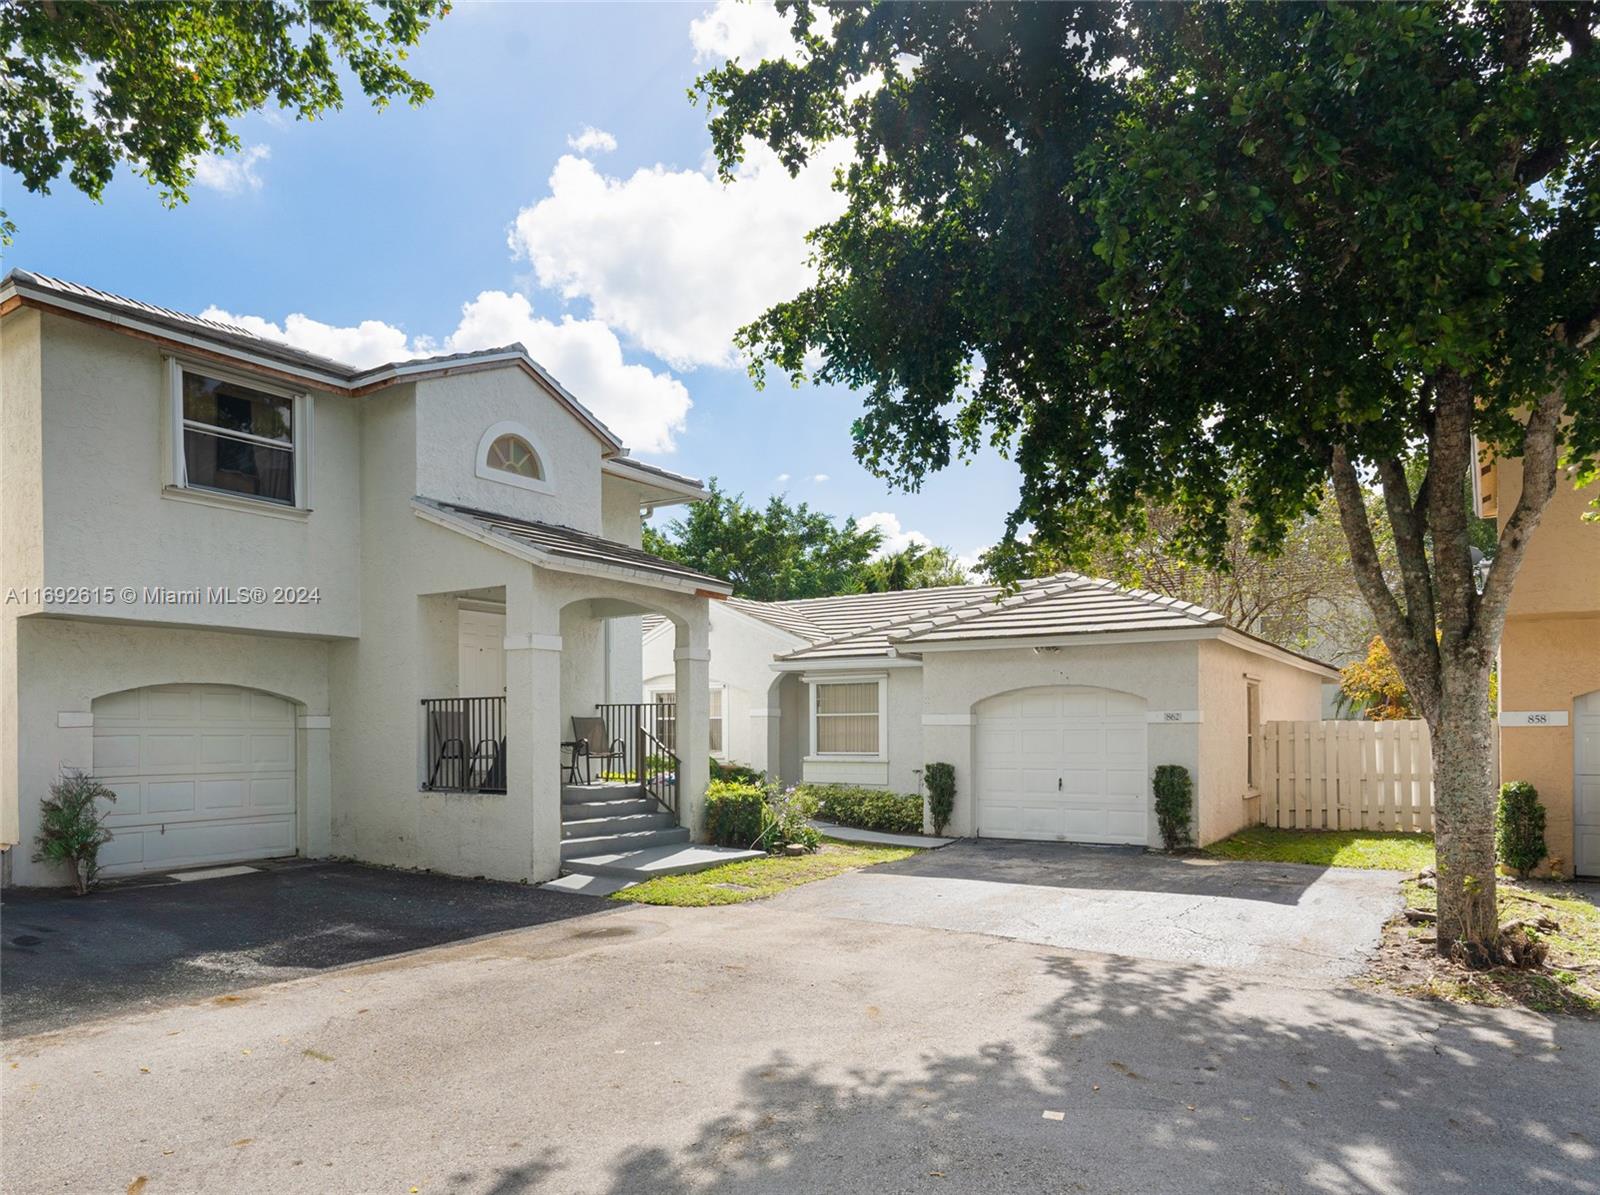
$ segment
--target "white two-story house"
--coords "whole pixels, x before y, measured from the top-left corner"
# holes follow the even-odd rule
[[[0,283],[0,840],[10,883],[64,883],[61,870],[31,860],[42,798],[64,769],[90,770],[117,793],[100,862],[107,876],[285,855],[331,856],[512,880],[547,880],[606,830],[622,845],[684,840],[698,831],[708,758],[708,599],[726,596],[728,585],[640,551],[640,509],[697,500],[700,483],[631,460],[617,437],[518,346],[358,370],[227,326],[19,270]],[[604,771],[648,786],[655,803],[601,810],[573,797],[575,717],[606,717]],[[641,616],[649,612],[671,622],[676,694],[668,744],[638,710]]]

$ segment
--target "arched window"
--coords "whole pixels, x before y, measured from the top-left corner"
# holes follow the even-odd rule
[[[486,463],[489,468],[533,480],[542,480],[543,474],[537,454],[524,438],[513,434],[505,434],[494,440],[487,454]]]
[[[476,475],[485,480],[547,494],[553,493],[552,459],[535,433],[528,427],[518,422],[504,421],[489,427],[482,435],[476,451]]]

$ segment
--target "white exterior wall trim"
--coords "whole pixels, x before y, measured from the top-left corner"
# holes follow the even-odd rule
[[[977,720],[975,715],[970,713],[955,714],[924,713],[921,719],[922,725],[926,727],[951,726],[974,726]]]

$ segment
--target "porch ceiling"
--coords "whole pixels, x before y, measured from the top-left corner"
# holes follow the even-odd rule
[[[721,598],[732,592],[728,582],[620,543],[562,526],[515,518],[478,509],[417,497],[412,502],[418,514],[439,525],[465,534],[548,569],[613,577]]]

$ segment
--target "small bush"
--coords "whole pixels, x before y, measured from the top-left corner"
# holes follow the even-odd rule
[[[726,781],[713,780],[708,786],[706,796],[706,814],[708,835],[713,843],[723,846],[748,847],[760,837],[764,826],[765,794],[759,786]]]
[[[1164,847],[1170,851],[1189,844],[1191,836],[1192,800],[1192,781],[1188,771],[1183,765],[1158,765],[1154,774],[1155,805],[1158,824]]]
[[[98,780],[81,772],[69,772],[51,786],[50,796],[42,799],[42,828],[36,839],[38,849],[32,857],[35,862],[56,862],[69,866],[76,892],[83,895],[95,881],[98,873],[98,849],[114,836],[104,825],[106,809],[97,802],[115,802],[115,794]]]
[[[918,796],[898,794],[882,790],[838,784],[801,785],[800,791],[816,803],[816,816],[829,822],[881,832],[914,834],[921,832],[923,821],[922,799]]]
[[[710,776],[712,780],[760,786],[766,780],[763,774],[747,766],[735,763],[724,762],[712,757],[710,761]]]
[[[813,851],[821,842],[821,833],[809,823],[812,805],[793,790],[769,789],[766,794],[761,845],[771,853],[779,853],[791,845],[798,845]]]
[[[952,815],[956,793],[955,775],[953,765],[941,761],[925,764],[924,780],[929,796],[929,811],[935,835],[942,835]]]
[[[1544,837],[1546,815],[1535,788],[1527,782],[1516,781],[1505,784],[1500,788],[1496,817],[1496,848],[1501,862],[1515,871],[1520,878],[1526,879],[1530,873],[1547,854],[1547,846]]]

